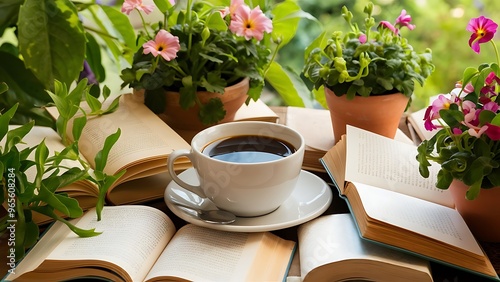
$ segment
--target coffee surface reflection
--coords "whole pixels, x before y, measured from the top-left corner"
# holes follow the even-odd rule
[[[203,149],[203,153],[215,159],[228,162],[239,163],[257,163],[273,161],[293,154],[296,150],[292,145],[285,141],[275,138],[263,136],[251,135],[244,135],[242,136],[235,136],[213,142]]]

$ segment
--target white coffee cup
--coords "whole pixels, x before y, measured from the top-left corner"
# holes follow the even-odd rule
[[[296,131],[286,126],[274,123],[253,121],[244,121],[220,124],[208,128],[195,135],[191,142],[191,149],[176,150],[170,154],[168,161],[168,168],[173,181],[182,187],[204,198],[210,199],[218,208],[229,211],[238,216],[246,217],[259,216],[270,213],[275,210],[290,196],[294,189],[301,171],[305,145],[304,138]],[[283,157],[277,157],[273,160],[252,163],[248,162],[237,162],[221,160],[209,156],[208,151],[213,150],[206,147],[213,147],[214,142],[237,136],[254,136],[249,139],[263,143],[270,142],[268,138],[273,138],[291,145],[293,153]],[[197,173],[200,185],[194,185],[187,183],[179,178],[173,169],[173,164],[178,157],[188,157]],[[243,146],[237,146],[239,150]]]

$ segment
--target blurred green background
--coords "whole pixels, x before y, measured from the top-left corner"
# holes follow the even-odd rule
[[[376,21],[386,20],[393,23],[403,8],[412,18],[412,24],[417,25],[414,30],[403,29],[401,33],[417,51],[422,51],[426,48],[431,48],[433,55],[433,61],[436,67],[434,72],[427,80],[423,88],[417,84],[410,111],[414,111],[425,107],[429,102],[429,97],[450,91],[461,77],[463,72],[468,65],[477,67],[480,63],[496,61],[491,43],[481,45],[481,53],[477,54],[469,47],[468,42],[470,35],[466,28],[470,19],[482,15],[490,18],[496,22],[500,23],[500,15],[497,10],[499,0],[374,0],[374,17]],[[319,23],[308,21],[301,21],[301,29],[297,34],[293,43],[288,45],[281,51],[278,59],[282,65],[288,65],[299,74],[304,62],[304,48],[324,29],[328,31],[346,30],[347,25],[341,15],[341,9],[345,4],[354,15],[354,20],[360,25],[365,16],[363,9],[369,0],[298,0],[302,9],[319,19]],[[265,102],[272,105],[281,105],[278,97]]]

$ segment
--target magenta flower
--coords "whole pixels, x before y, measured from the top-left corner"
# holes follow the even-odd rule
[[[135,9],[140,10],[138,11],[143,11],[147,14],[149,14],[155,9],[155,5],[147,5],[143,4],[142,0],[125,0],[120,11],[128,15]]]
[[[500,126],[494,125],[488,123],[487,126],[486,132],[485,133],[491,140],[495,141],[499,141],[500,139]]]
[[[161,55],[167,62],[177,57],[177,53],[180,49],[179,38],[173,35],[167,31],[162,29],[157,34],[154,40],[151,40],[143,44],[144,54],[152,53],[154,57]]]
[[[488,85],[493,85],[494,83],[499,84],[500,84],[500,78],[495,74],[497,73],[493,72],[494,71],[490,72],[488,76],[486,77],[485,82]]]
[[[259,6],[252,9],[246,5],[239,5],[231,17],[231,22],[229,28],[232,32],[239,36],[244,36],[247,41],[253,38],[257,39],[258,41],[262,40],[265,32],[269,33],[272,32],[272,21],[265,16]]]
[[[359,39],[360,43],[363,44],[367,42],[367,36],[364,34],[360,34]]]
[[[431,131],[438,128],[438,125],[434,124],[432,121],[440,118],[439,111],[445,109],[445,110],[449,109],[451,104],[455,104],[460,101],[453,93],[448,99],[445,95],[439,95],[437,99],[433,101],[432,105],[428,107],[424,115],[424,126],[426,130]]]
[[[386,28],[390,30],[396,35],[398,35],[399,31],[396,27],[393,26],[390,22],[386,21],[382,21],[379,23],[379,27]]]
[[[480,44],[485,43],[491,40],[496,32],[498,25],[493,21],[483,16],[479,16],[481,17],[471,19],[467,27],[467,31],[473,32],[469,40],[469,44],[473,51],[480,54]]]
[[[409,30],[413,30],[415,27],[415,25],[411,24],[410,23],[412,19],[410,15],[409,16],[404,8],[401,12],[401,13],[396,20],[396,21],[395,25],[400,27],[400,28],[404,26],[408,28]]]

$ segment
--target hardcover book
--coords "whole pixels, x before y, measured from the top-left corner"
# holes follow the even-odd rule
[[[59,221],[55,222],[15,268],[14,273],[4,277],[8,281],[63,281],[73,279],[106,279],[112,281],[253,281],[283,281],[286,277],[295,249],[296,242],[283,239],[269,232],[260,232],[248,233],[220,231],[190,224],[185,225],[177,230],[170,218],[163,212],[155,208],[138,205],[104,206],[101,221],[97,221],[95,212],[92,208],[83,217],[73,220],[78,227],[88,229],[93,228],[102,234],[98,236],[83,238],[76,235]]]
[[[362,238],[468,271],[496,280],[500,280],[489,259],[454,206],[451,196],[447,190],[442,190],[435,187],[438,166],[434,166],[434,170],[429,178],[422,178],[418,171],[417,153],[415,145],[401,142],[350,126],[348,126],[346,134],[321,160],[338,189],[340,196],[346,200],[354,218]]]

